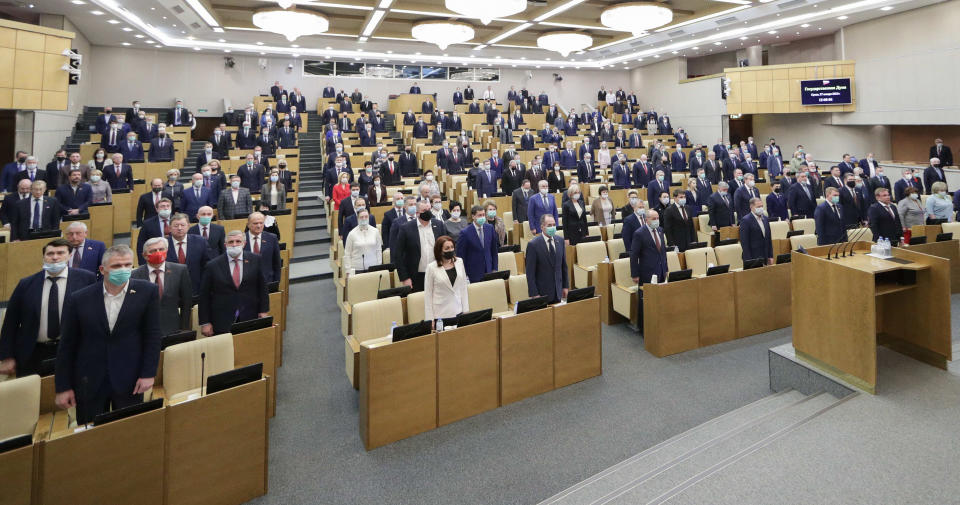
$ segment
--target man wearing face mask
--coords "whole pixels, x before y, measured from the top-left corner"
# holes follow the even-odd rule
[[[773,251],[770,226],[763,208],[763,201],[759,198],[752,198],[749,202],[749,213],[740,219],[739,235],[742,251],[742,260],[762,259],[768,264],[773,264]]]
[[[256,131],[251,126],[252,122],[244,121],[241,127],[237,133],[236,142],[236,147],[243,150],[252,149],[256,146],[257,140]]]
[[[750,210],[750,200],[754,198],[759,198],[759,190],[755,186],[754,174],[749,173],[744,175],[744,181],[743,185],[735,190],[734,195],[734,205],[738,218],[741,219],[749,214]]]
[[[358,197],[353,205],[351,214],[343,219],[343,223],[339,230],[341,240],[345,243],[347,237],[352,230],[358,226],[357,214],[362,210],[367,210],[367,203],[365,197]],[[376,217],[373,215],[368,213],[368,221],[371,226],[376,227]],[[341,208],[342,210],[344,208],[342,203]]]
[[[397,267],[397,272],[402,283],[412,287],[414,291],[422,291],[425,272],[433,258],[433,247],[438,237],[446,235],[445,226],[442,221],[435,219],[431,210],[431,204],[425,200],[417,203],[416,211],[417,219],[403,224],[398,228],[395,247],[391,251],[391,255]]]
[[[230,186],[222,191],[218,199],[218,210],[222,219],[226,220],[241,217],[248,215],[252,212],[252,199],[249,189],[241,185],[241,179],[239,175],[235,174],[231,177]]]
[[[145,116],[143,120],[139,125],[139,127],[136,131],[140,140],[143,142],[152,142],[154,138],[156,138],[158,134],[158,126],[154,121],[153,116]]]
[[[212,256],[220,255],[225,253],[225,247],[224,243],[225,237],[225,229],[220,225],[212,222],[214,212],[212,206],[203,206],[198,209],[196,215],[197,224],[193,225],[188,231],[188,234],[199,235],[207,241]]]
[[[144,243],[149,239],[155,237],[167,237],[170,233],[170,220],[173,213],[173,204],[171,200],[162,196],[156,206],[156,216],[144,219],[138,237],[136,249],[141,265],[143,261],[142,251]],[[160,179],[155,179],[154,182],[158,181]]]
[[[38,180],[48,181],[49,180],[47,171],[39,168],[38,161],[34,156],[27,156],[24,170],[16,174],[13,182],[15,187],[20,183],[18,182],[25,179],[31,182]],[[57,153],[59,158],[60,154],[66,154],[62,151]],[[68,166],[65,160],[63,166]],[[54,163],[54,168],[56,168],[55,161]]]
[[[564,242],[562,238],[556,235],[556,218],[549,214],[543,214],[536,224],[537,228],[543,230],[542,234],[528,243],[525,264],[528,292],[529,297],[544,296],[549,303],[557,303],[562,299],[566,298],[569,287],[569,281]]]
[[[382,219],[381,232],[381,242],[384,247],[388,246],[392,226],[395,222],[399,224],[406,221],[405,217],[404,200],[404,194],[398,191],[392,194],[392,204],[390,210],[385,212]]]
[[[191,186],[183,190],[181,208],[182,212],[190,216],[195,216],[200,207],[212,205],[214,196],[213,192],[204,185],[204,178],[202,173],[194,173],[191,179]]]
[[[252,194],[259,194],[264,180],[264,173],[265,169],[264,165],[256,163],[255,154],[247,154],[245,164],[239,167],[236,174],[240,177],[241,186],[246,189]]]
[[[399,165],[399,169],[401,176],[408,177],[416,177],[419,173],[417,158],[412,151],[411,146],[406,145],[403,152],[400,154]],[[385,185],[390,185],[390,183],[385,175],[383,179]]]
[[[190,113],[183,105],[183,101],[177,98],[174,108],[169,110],[167,116],[168,120],[172,126],[190,126]]]
[[[844,187],[839,189],[840,202],[843,212],[843,224],[848,229],[857,227],[866,221],[866,216],[868,208],[868,203],[863,193],[862,182],[858,188],[858,182],[859,178],[848,172],[845,176],[845,182]]]
[[[54,189],[57,185],[60,171],[65,169],[70,163],[67,158],[67,151],[62,149],[56,152],[53,160],[47,163],[45,170],[40,170],[38,175],[34,172],[34,178],[31,179],[31,182],[37,178],[47,181],[49,187]],[[17,174],[15,185],[23,178],[29,178],[30,174],[21,172]]]
[[[173,141],[166,133],[166,126],[161,124],[159,130],[155,133],[155,137],[150,142],[149,160],[152,162],[164,162],[173,160],[175,151]]]
[[[666,255],[667,249],[666,238],[660,227],[659,213],[650,209],[646,214],[645,224],[634,232],[631,244],[630,256],[631,274],[633,281],[641,285],[653,282],[655,276],[656,283],[663,283],[667,274],[667,264]],[[641,336],[643,334],[643,291],[638,288],[638,325]]]
[[[55,197],[60,205],[63,215],[73,215],[86,214],[92,201],[92,189],[90,185],[82,181],[81,175],[81,171],[73,169],[70,173],[68,184],[59,186],[55,193]]]
[[[151,191],[140,196],[138,201],[136,213],[136,222],[138,227],[143,226],[144,221],[157,215],[156,209],[159,205],[160,201],[163,197],[162,195],[163,189],[163,181],[158,178],[150,180]]]
[[[187,267],[194,292],[199,290],[203,270],[211,256],[207,241],[200,236],[188,234],[189,220],[188,215],[181,213],[171,215],[169,222],[170,231],[167,246],[167,261],[177,263]]]
[[[817,236],[817,245],[824,245],[838,243],[846,240],[846,228],[844,224],[845,218],[844,213],[847,211],[841,205],[840,190],[833,187],[828,187],[825,191],[825,201],[818,205],[814,213],[815,225],[815,232]]]
[[[471,209],[472,223],[460,232],[456,245],[456,255],[464,260],[464,267],[470,282],[481,282],[485,274],[496,271],[498,267],[498,254],[499,242],[493,226],[487,223],[485,216],[486,212],[481,205],[474,205]]]
[[[179,331],[191,329],[191,312],[194,289],[187,266],[168,261],[168,244],[166,240],[157,237],[149,240],[145,243],[144,254],[147,263],[141,265],[131,273],[131,278],[151,282],[157,286],[159,298],[160,327],[161,335],[169,335]]]
[[[892,190],[890,179],[884,174],[884,168],[878,165],[873,177],[870,178],[868,188],[872,203],[875,190],[881,187],[885,188],[889,191]]]
[[[226,253],[211,260],[204,270],[199,293],[198,318],[202,334],[206,336],[229,332],[232,324],[236,322],[269,316],[269,301],[266,277],[262,271],[261,262],[255,254],[245,250],[245,234],[239,230],[231,230],[226,237]]]
[[[526,216],[530,224],[531,230],[536,234],[541,233],[540,224],[542,215],[551,215],[556,223],[558,216],[558,211],[554,195],[549,194],[548,182],[545,180],[538,181],[538,193],[529,197],[527,205],[527,209]]]
[[[36,373],[41,362],[55,358],[60,335],[60,324],[64,300],[72,293],[96,282],[96,275],[83,270],[67,268],[70,246],[65,239],[56,239],[44,245],[42,270],[20,280],[13,292],[7,306],[7,314],[0,329],[0,374],[22,377]]]
[[[29,240],[31,232],[58,229],[61,219],[61,209],[59,201],[55,198],[46,196],[47,187],[44,181],[39,180],[33,182],[31,186],[31,194],[29,198],[18,200],[14,212],[10,215],[11,221],[11,240]]]
[[[134,182],[132,169],[128,164],[124,163],[124,156],[119,153],[115,153],[111,156],[112,166],[104,166],[103,173],[103,179],[110,184],[112,190],[125,189],[134,189]]]
[[[937,137],[933,146],[930,147],[929,152],[929,158],[939,158],[942,167],[954,166],[954,161],[951,149],[949,146],[944,145],[943,140]]]
[[[780,180],[774,180],[771,184],[771,193],[766,196],[766,206],[769,219],[781,221],[787,221],[789,215],[787,201],[783,190],[783,186]]]
[[[130,279],[134,259],[132,250],[123,244],[112,247],[105,252],[101,267],[103,281],[75,291],[65,302],[61,327],[61,340],[57,355],[56,372],[56,405],[62,409],[76,407],[77,423],[86,423],[102,412],[129,406],[142,402],[142,394],[153,387],[160,354],[159,296],[157,287],[148,281]]]
[[[17,183],[17,192],[7,193],[3,200],[2,205],[0,205],[0,221],[5,229],[11,229],[11,223],[15,220],[16,204],[21,200],[29,199],[30,195],[32,182],[28,179],[22,179]]]
[[[104,113],[98,116],[95,125],[96,132],[104,135],[109,129],[112,122],[119,120],[118,116],[112,114],[112,107],[108,106],[104,106]]]
[[[693,217],[687,209],[685,192],[680,189],[674,189],[673,194],[674,200],[672,204],[667,205],[663,213],[664,229],[668,243],[676,246],[681,252],[686,250],[691,242],[696,242],[696,232],[694,226]]]
[[[926,194],[929,195],[932,193],[931,189],[934,183],[938,182],[942,182],[946,183],[945,174],[941,165],[941,159],[933,156],[929,161],[929,166],[923,170],[923,174],[924,186]]]
[[[635,190],[631,190],[628,194],[628,202],[629,212],[620,211],[623,221],[623,227],[621,233],[622,238],[624,242],[625,251],[630,251],[634,232],[644,224],[646,212],[644,200],[638,198],[638,194]]]
[[[195,164],[196,172],[200,173],[203,166],[207,165],[210,161],[221,159],[221,155],[216,151],[212,142],[206,142],[204,145],[204,150],[196,156]]]

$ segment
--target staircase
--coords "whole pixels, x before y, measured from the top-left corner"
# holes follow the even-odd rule
[[[662,503],[682,493],[704,479],[740,459],[748,456],[830,409],[857,395],[853,393],[840,400],[825,392],[806,396],[792,389],[770,396],[714,419],[672,438],[597,474],[542,502],[541,505],[554,504],[649,504]]]
[[[321,131],[301,132],[299,137],[300,157],[300,184],[298,196],[298,208],[294,249],[290,264],[290,283],[307,282],[332,277],[332,271],[328,261],[331,242],[326,223],[326,212],[321,192],[324,161],[324,143]],[[309,125],[322,125],[322,120],[317,113],[309,113]]]

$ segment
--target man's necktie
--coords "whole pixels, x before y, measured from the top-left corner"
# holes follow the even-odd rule
[[[40,199],[35,199],[33,220],[32,224],[31,229],[36,230],[40,229],[41,225],[40,226],[41,220],[41,212]]]
[[[208,229],[206,226],[202,228],[202,236],[204,239],[208,239]]]
[[[241,276],[240,272],[239,259],[233,259],[234,267],[232,273],[233,281],[236,288],[239,289],[241,282]]]
[[[834,211],[838,219],[841,219],[841,217],[837,206],[835,204],[833,205],[832,206]]]
[[[154,269],[153,271],[155,278],[155,283],[158,288],[159,296],[163,297],[163,271],[160,269]]]
[[[661,243],[660,241],[658,232],[655,230],[651,230],[653,235],[656,246],[658,250],[661,250]]]
[[[50,340],[57,340],[60,335],[59,293],[58,281],[60,277],[47,277],[51,282],[48,299],[47,330],[47,338]]]
[[[547,237],[546,240],[549,254],[552,256],[556,254],[555,253],[554,241],[551,237]]]
[[[169,231],[168,222],[165,218],[163,221],[162,219],[162,225],[164,237],[169,235]]]
[[[183,242],[181,241],[177,243],[178,249],[177,257],[178,259],[178,263],[183,264],[185,264],[186,260],[185,254],[183,248]]]
[[[895,217],[894,213],[892,210],[891,206],[887,205],[888,206],[885,206],[886,211],[889,213],[892,218]]]
[[[81,252],[80,253],[81,248],[79,247],[74,250],[74,251],[72,263],[71,267],[76,268],[78,268],[81,263],[82,259]]]
[[[254,253],[259,255],[260,251],[259,236],[255,236],[254,239],[253,251]]]

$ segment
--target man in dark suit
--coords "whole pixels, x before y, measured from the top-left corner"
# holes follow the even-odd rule
[[[134,259],[133,252],[126,245],[116,245],[106,251],[101,269],[104,281],[84,287],[74,292],[64,304],[60,346],[57,354],[56,373],[56,404],[60,408],[76,407],[77,423],[86,423],[111,407],[115,409],[130,406],[142,401],[142,394],[153,387],[160,353],[159,297],[157,287],[143,280],[130,280]]]
[[[227,156],[233,144],[230,132],[226,131],[226,125],[222,122],[219,127],[220,128],[215,129],[213,134],[209,140],[209,142],[214,152],[218,154],[220,158]]]
[[[149,154],[149,162],[165,162],[174,160],[175,154],[174,141],[166,135],[165,128],[161,128],[160,132],[151,142]]]
[[[123,157],[125,159],[129,161],[144,161],[144,153],[142,143],[137,140],[135,132],[131,131],[126,134],[126,141],[122,142],[119,147],[119,152]]]
[[[435,109],[433,102],[429,100],[424,100],[421,105],[421,113],[426,114],[432,114]]]
[[[160,325],[161,335],[167,335],[181,331],[191,329],[192,303],[194,289],[187,266],[168,261],[168,242],[162,238],[156,237],[147,241],[144,248],[146,263],[141,265],[131,273],[131,279],[137,279],[153,283],[157,286],[159,298]]]
[[[530,197],[528,201],[526,216],[530,224],[531,230],[536,234],[541,233],[540,224],[542,215],[551,215],[555,222],[558,218],[558,212],[554,196],[549,194],[548,180],[540,180],[538,183],[538,193]]]
[[[264,156],[273,156],[276,151],[276,138],[270,131],[268,128],[264,127],[261,133],[257,138],[256,147],[260,148]]]
[[[584,153],[582,160],[578,162],[577,171],[577,175],[579,180],[585,183],[595,182],[597,176],[596,169],[599,167],[592,162],[592,156],[588,153]]]
[[[487,223],[483,206],[475,205],[471,208],[472,224],[461,231],[456,244],[456,253],[459,258],[463,259],[465,270],[470,282],[479,282],[483,280],[483,275],[498,270],[498,257],[499,241],[493,226]]]
[[[504,161],[507,165],[507,167],[501,175],[501,190],[504,194],[513,195],[515,190],[519,189],[522,186],[524,178],[524,171],[520,169],[519,165],[517,160],[511,160],[507,163],[505,158]],[[514,211],[515,220],[517,215],[515,209]],[[524,207],[524,216],[525,214],[525,205]]]
[[[390,209],[384,213],[381,225],[381,237],[383,246],[388,248],[391,227],[396,220],[403,217],[404,209],[404,194],[398,191],[392,194],[391,199],[392,205]]]
[[[399,163],[399,173],[403,176],[418,176],[418,163],[415,155],[412,153],[411,146],[407,145],[400,154]],[[390,184],[385,177],[384,179],[384,184]]]
[[[735,218],[733,200],[728,193],[729,186],[725,181],[720,181],[717,187],[717,191],[711,195],[707,202],[708,208],[708,223],[712,230],[715,231],[722,227],[731,226],[736,223]]]
[[[878,188],[883,187],[888,190],[892,190],[890,179],[884,175],[884,168],[878,166],[874,176],[870,178],[868,188],[871,197],[873,196],[873,192]]]
[[[644,209],[645,201],[639,198],[636,190],[630,190],[628,193],[628,205],[621,210],[621,214],[623,221],[621,235],[625,248],[626,253],[630,251],[633,237],[633,232],[645,224],[645,220],[646,210]]]
[[[331,86],[328,84],[327,86],[323,88],[322,93],[322,98],[334,98],[336,95],[335,88]]]
[[[112,114],[112,107],[108,106],[104,106],[104,113],[98,116],[95,122],[95,131],[102,135],[109,130],[111,124],[119,121],[119,116]]]
[[[140,123],[137,133],[139,138],[142,142],[152,142],[158,135],[158,125],[154,123],[153,117],[147,116],[144,121]]]
[[[735,190],[734,195],[734,206],[738,219],[741,219],[750,212],[750,201],[751,199],[760,197],[759,189],[756,189],[753,174],[746,174],[744,177],[744,184]]]
[[[261,258],[261,269],[267,283],[280,281],[282,263],[278,237],[273,233],[264,231],[265,216],[259,212],[253,212],[248,217],[245,251],[252,252]]]
[[[818,205],[814,214],[815,224],[815,232],[817,236],[817,245],[823,245],[831,244],[846,241],[846,230],[844,214],[846,209],[841,208],[839,190],[836,188],[830,187],[825,190],[825,201]]]
[[[421,88],[419,87],[417,82],[414,82],[409,91],[410,94],[420,94],[421,92]]]
[[[70,255],[68,259],[68,266],[72,269],[79,269],[87,271],[95,275],[99,273],[99,267],[106,248],[104,243],[87,237],[88,231],[86,224],[81,221],[74,221],[68,226],[64,232],[64,236],[70,245],[71,249]]]
[[[248,189],[251,194],[258,194],[261,190],[264,180],[264,173],[265,169],[263,165],[256,163],[254,154],[247,154],[245,164],[238,167],[236,175],[240,177],[241,187]]]
[[[423,291],[424,274],[427,264],[421,261],[421,252],[425,250],[432,250],[437,238],[443,235],[447,235],[443,222],[434,218],[430,210],[431,206],[430,202],[421,200],[417,204],[417,219],[401,225],[397,231],[396,244],[396,250],[391,250],[391,257],[396,266],[399,278],[403,285],[410,286],[416,291]]]
[[[663,229],[666,235],[668,244],[676,246],[681,252],[686,250],[691,242],[696,242],[697,237],[692,216],[688,211],[686,205],[685,192],[680,189],[673,189],[673,195],[674,201],[663,212]]]
[[[937,182],[946,182],[945,175],[939,158],[934,157],[930,159],[930,165],[924,169],[923,177],[926,194],[932,194],[932,185]]]
[[[60,205],[57,199],[46,196],[46,181],[37,180],[31,184],[31,197],[17,201],[15,209],[11,216],[11,240],[27,240],[31,231],[39,231],[54,230],[59,228],[62,214]]]
[[[657,207],[661,194],[665,192],[669,193],[669,184],[663,171],[664,170],[656,170],[654,178],[647,184],[647,192],[648,208],[653,209]]]
[[[908,168],[902,170],[902,179],[897,181],[894,185],[894,200],[896,204],[905,197],[905,191],[909,186],[917,189],[919,193],[922,189],[914,180],[912,170]]]
[[[645,226],[638,228],[633,234],[630,253],[631,278],[641,286],[646,283],[652,282],[655,275],[659,284],[665,280],[668,270],[666,257],[667,247],[664,234],[660,227],[659,213],[650,209],[646,214]],[[643,333],[643,289],[638,289],[638,325],[641,336]]]
[[[278,148],[283,149],[293,148],[297,147],[297,136],[296,129],[291,126],[290,118],[285,118],[283,121],[283,125],[278,131]]]
[[[157,206],[162,198],[163,182],[160,178],[155,178],[150,181],[151,191],[143,194],[139,197],[136,212],[136,217],[135,221],[137,226],[142,226],[144,221],[157,215]]]
[[[103,171],[103,180],[109,183],[112,190],[123,189],[133,189],[134,185],[134,180],[131,167],[127,164],[123,163],[124,158],[122,154],[118,153],[114,153],[111,158],[113,163],[113,166],[104,166]]]
[[[188,234],[189,220],[187,214],[177,213],[170,218],[170,233],[167,239],[167,254],[166,261],[183,265],[187,268],[194,292],[199,292],[203,270],[212,256],[207,241],[198,235],[192,235]],[[146,251],[143,256],[146,257]]]
[[[198,320],[203,335],[208,336],[229,332],[232,324],[236,322],[269,316],[269,299],[266,279],[261,269],[261,262],[256,255],[244,250],[245,243],[244,234],[241,230],[232,230],[227,234],[226,241],[227,253],[211,260],[204,271],[199,292]]]
[[[196,216],[199,223],[194,225],[188,230],[188,234],[198,235],[207,240],[211,258],[225,253],[225,230],[223,226],[212,222],[213,214],[213,208],[210,206],[204,206],[198,209]]]
[[[191,126],[190,113],[183,105],[183,101],[177,98],[174,108],[169,110],[167,117],[168,121],[171,126]]]
[[[39,178],[47,181],[50,188],[55,190],[57,178],[61,170],[65,169],[70,163],[67,158],[67,152],[62,149],[56,152],[54,159],[47,164],[45,170],[36,171],[36,167],[32,178],[29,173],[19,172],[17,175],[17,180],[28,178],[32,181]]]
[[[830,170],[831,175],[829,177],[825,178],[823,184],[824,188],[831,187],[839,189],[844,186],[843,179],[843,174],[842,174],[839,166],[833,166]]]
[[[85,271],[67,268],[70,246],[66,240],[56,239],[43,246],[43,270],[21,279],[13,291],[7,306],[7,310],[0,333],[0,374],[22,377],[36,373],[41,362],[55,357],[60,335],[60,323],[64,300],[75,291],[96,282],[96,275]]]
[[[253,149],[256,145],[257,140],[255,130],[251,127],[251,123],[245,121],[237,133],[236,140],[236,148],[242,150]]]
[[[11,227],[12,223],[15,219],[16,205],[18,201],[30,198],[31,188],[32,182],[28,179],[21,179],[17,185],[17,191],[13,192],[7,193],[3,200],[2,205],[0,205],[0,223],[6,227]]]
[[[492,196],[498,192],[497,185],[497,176],[491,169],[489,161],[486,161],[481,164],[481,169],[477,171],[475,186],[478,192],[479,198],[487,198]]]
[[[107,153],[116,153],[120,151],[120,144],[123,143],[124,133],[119,122],[114,121],[110,123],[109,127],[104,132],[101,137],[100,143],[100,147],[104,149]]]
[[[863,193],[862,186],[857,188],[857,178],[851,173],[845,174],[845,184],[843,188],[839,189],[840,203],[843,210],[843,223],[846,228],[855,228],[866,222],[866,216],[869,202]]]
[[[60,185],[55,192],[55,197],[58,202],[63,215],[73,215],[86,214],[88,207],[92,201],[92,189],[88,183],[82,182],[81,170],[71,170],[69,177],[69,184],[65,185]]]
[[[895,246],[899,245],[903,232],[902,226],[898,214],[897,207],[891,204],[889,191],[884,188],[878,188],[875,192],[875,198],[876,202],[870,208],[868,212],[868,222],[875,241],[882,237],[890,240],[891,245]]]
[[[938,158],[942,162],[940,166],[945,167],[954,166],[954,161],[952,152],[950,147],[943,144],[943,139],[937,138],[934,145],[929,148],[929,158]]]
[[[739,235],[742,251],[742,259],[745,261],[758,258],[763,259],[769,264],[773,264],[773,247],[769,222],[763,211],[763,201],[759,198],[752,198],[749,203],[749,212],[740,219]]]
[[[183,192],[180,211],[189,216],[196,216],[197,211],[202,207],[214,204],[214,195],[212,191],[204,186],[204,181],[202,173],[194,173],[191,179],[191,187],[183,190]],[[190,219],[195,220],[195,217]]]
[[[519,222],[523,222],[528,220],[527,212],[529,200],[534,193],[531,187],[529,179],[521,179],[521,186],[517,188],[511,193],[512,201],[511,209],[513,214],[514,221]]]
[[[221,159],[223,156],[216,151],[212,142],[205,142],[204,151],[198,154],[195,160],[195,169],[196,173],[200,173],[203,166],[208,164],[212,161]]]
[[[793,217],[802,216],[808,218],[814,215],[816,207],[816,197],[808,181],[806,173],[801,172],[797,176],[797,182],[791,185],[788,194],[788,206]]]
[[[529,297],[544,296],[549,303],[557,303],[562,299],[566,298],[569,288],[569,282],[564,243],[563,239],[556,235],[556,220],[552,214],[544,214],[536,226],[545,231],[541,236],[533,239],[528,243],[525,258],[525,269]]]
[[[420,117],[413,126],[413,138],[427,138],[429,133],[429,127],[425,121]]]
[[[780,220],[785,221],[789,219],[787,199],[784,194],[783,186],[780,180],[773,180],[771,183],[771,193],[766,196],[766,207],[769,220]]]
[[[136,251],[138,256],[139,261],[142,265],[143,259],[142,253],[144,244],[149,238],[158,237],[165,237],[169,235],[170,231],[170,220],[172,213],[172,200],[165,198],[161,198],[156,207],[157,213],[155,217],[145,219],[138,235]]]

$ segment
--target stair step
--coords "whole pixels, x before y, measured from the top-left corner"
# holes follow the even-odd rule
[[[326,243],[305,245],[301,246],[295,246],[291,263],[296,259],[313,256],[322,256],[324,255],[329,256],[330,248],[329,242]]]
[[[289,272],[290,282],[310,276],[332,276],[332,271],[327,260],[317,260],[315,261],[307,262],[291,263]]]

